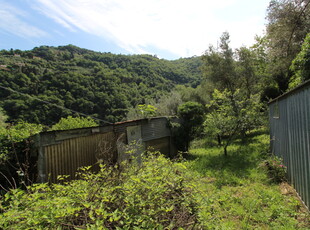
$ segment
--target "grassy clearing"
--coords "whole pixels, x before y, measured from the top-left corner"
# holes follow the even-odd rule
[[[277,184],[272,182],[268,176],[265,168],[262,163],[264,159],[268,158],[269,135],[264,134],[260,134],[249,138],[245,141],[237,140],[235,144],[229,147],[227,158],[223,154],[223,149],[216,147],[208,147],[205,140],[196,140],[192,145],[189,156],[190,160],[187,164],[190,169],[200,177],[200,188],[203,192],[201,199],[201,205],[200,219],[205,228],[214,229],[310,229],[309,215],[303,208],[299,200],[293,192],[283,192],[283,187],[289,188],[288,184]]]

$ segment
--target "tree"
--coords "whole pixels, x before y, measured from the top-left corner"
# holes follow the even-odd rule
[[[258,78],[256,75],[255,57],[253,52],[249,49],[245,47],[241,47],[241,48],[237,50],[237,55],[238,59],[237,66],[238,82],[238,86],[243,89],[244,89],[246,98],[250,98],[252,94],[256,93],[258,88]]]
[[[109,53],[99,53],[70,45],[61,47],[52,47],[46,46],[35,48],[30,51],[18,51],[22,55],[17,58],[11,55],[7,55],[10,51],[1,51],[0,56],[2,68],[0,70],[1,86],[9,89],[0,89],[0,105],[4,110],[10,122],[22,119],[29,122],[50,125],[59,121],[61,117],[66,117],[73,114],[69,109],[112,122],[120,121],[125,118],[129,109],[139,104],[150,104],[154,106],[163,95],[169,94],[176,85],[190,85],[197,86],[202,78],[200,69],[201,63],[200,57],[187,58],[179,60],[171,61],[160,59],[150,55],[116,55]],[[171,103],[172,110],[176,113],[176,106]],[[155,103],[150,103],[151,99]]]
[[[221,92],[215,88],[213,95],[213,99],[207,107],[212,111],[206,115],[206,120],[204,121],[204,125],[206,133],[212,135],[217,136],[219,145],[223,146],[224,155],[227,155],[227,148],[232,142],[236,136],[241,134],[246,131],[254,128],[261,124],[261,105],[259,101],[259,96],[251,95],[250,98],[245,98],[242,94],[239,89],[232,93],[228,89]]]
[[[229,39],[230,37],[228,32],[224,32],[220,39],[220,43],[219,48],[215,48],[211,45],[202,57],[204,61],[204,72],[206,79],[214,84],[215,88],[222,90],[229,89],[232,93],[236,88],[236,82],[237,78],[236,74],[235,65],[234,54],[232,50],[229,46],[230,41]]]
[[[255,38],[256,42],[252,45],[250,49],[254,59],[255,73],[255,74],[257,78],[256,82],[258,82],[257,88],[261,95],[261,99],[266,102],[270,100],[272,98],[274,98],[280,95],[280,92],[278,84],[275,80],[271,75],[269,70],[268,69],[268,65],[270,65],[269,60],[268,54],[267,53],[269,48],[268,45],[268,40],[265,35],[261,37],[257,36]]]
[[[181,120],[181,124],[177,129],[175,132],[176,134],[175,138],[177,142],[177,146],[178,146],[180,150],[185,152],[188,151],[190,142],[191,141],[200,133],[201,133],[202,129],[201,129],[203,121],[204,113],[204,107],[200,104],[196,102],[187,102],[179,106],[178,111],[178,115]]]
[[[183,103],[183,101],[181,97],[181,94],[177,91],[175,90],[173,91],[167,95],[163,95],[156,104],[156,106],[158,109],[157,111],[158,115],[165,116],[174,116],[178,113],[177,112],[179,105]]]
[[[295,87],[305,81],[310,79],[310,33],[308,33],[303,44],[300,52],[299,53],[293,61],[291,66],[291,70],[295,73],[294,74],[290,81],[290,85],[289,89],[291,89]]]
[[[310,13],[309,0],[272,0],[267,11],[267,17],[268,23],[266,29],[266,37],[268,41],[268,47],[269,71],[271,75],[276,81],[281,92],[287,91],[289,80],[292,75],[290,68],[291,62],[300,51],[301,45],[306,35],[310,30]]]

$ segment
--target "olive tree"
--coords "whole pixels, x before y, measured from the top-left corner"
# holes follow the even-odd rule
[[[213,95],[213,100],[207,105],[211,112],[206,115],[206,120],[204,121],[205,133],[212,135],[217,136],[219,144],[223,147],[224,155],[227,155],[227,148],[232,142],[236,136],[244,133],[258,126],[262,123],[262,117],[261,110],[262,106],[259,99],[259,95],[252,95],[248,98],[245,98],[238,88],[234,93],[233,93],[225,89],[225,90],[221,92],[215,89]]]

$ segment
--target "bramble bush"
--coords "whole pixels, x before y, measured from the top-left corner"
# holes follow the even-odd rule
[[[266,165],[268,175],[270,178],[272,182],[279,183],[287,181],[286,179],[287,167],[283,164],[283,160],[280,158],[276,156],[273,156],[268,159],[264,161],[265,167]]]
[[[79,228],[98,229],[162,229],[191,228],[198,227],[197,209],[198,205],[193,194],[194,187],[188,174],[184,163],[173,162],[160,155],[150,153],[142,157],[140,164],[136,161],[126,162],[114,167],[108,167],[102,164],[98,173],[89,172],[90,167],[83,167],[78,174],[80,179],[65,183],[64,177],[59,177],[61,184],[35,184],[24,190],[17,189],[12,190],[3,197],[0,207],[0,229],[31,229],[34,225],[38,229],[75,229]]]

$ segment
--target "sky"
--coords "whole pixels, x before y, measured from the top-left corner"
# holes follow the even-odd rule
[[[220,37],[226,30],[230,35],[231,47],[250,46],[255,42],[255,35],[263,35],[266,22],[266,10],[270,0],[130,0],[0,0],[0,49],[14,49],[29,50],[42,45],[53,46],[61,46],[70,44],[96,51],[120,54],[149,54],[171,60],[183,57],[200,56],[210,45],[217,46]]]

